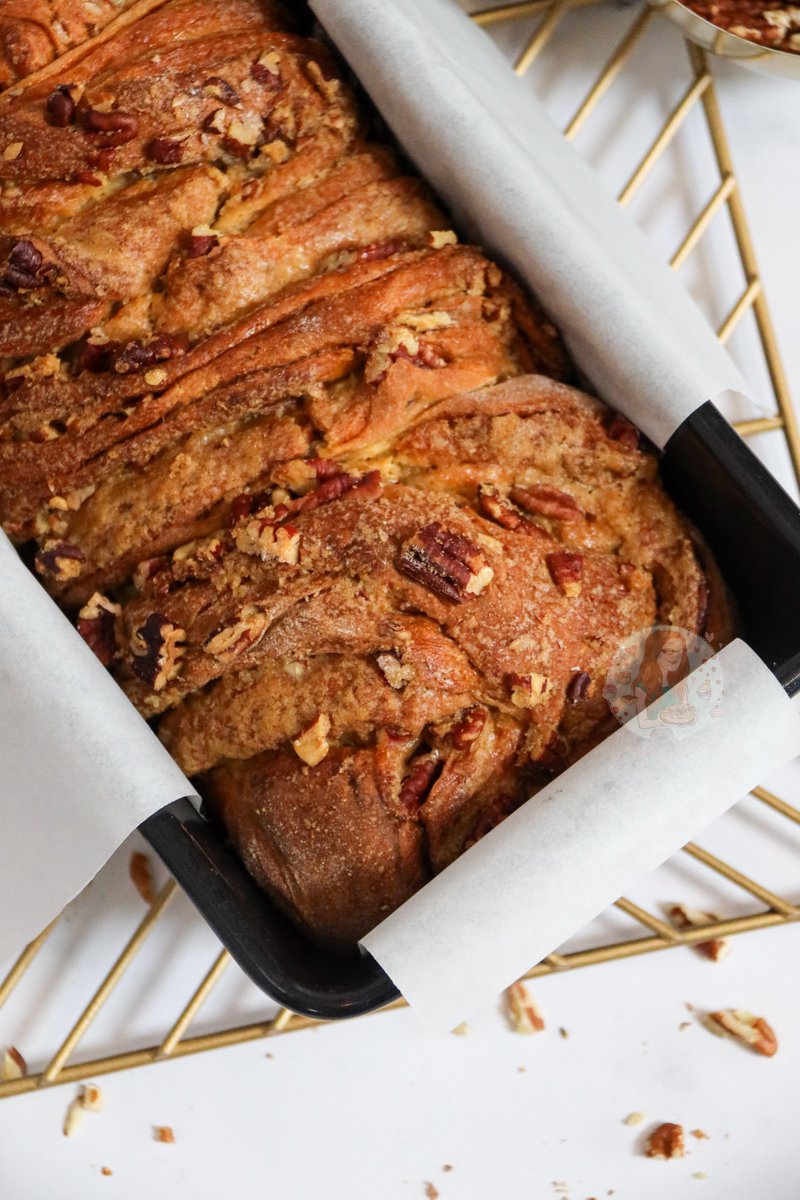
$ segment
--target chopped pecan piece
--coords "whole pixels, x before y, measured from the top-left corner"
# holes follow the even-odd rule
[[[84,1109],[91,1112],[101,1112],[104,1106],[104,1098],[101,1090],[97,1085],[91,1084],[85,1084],[80,1087],[78,1099]]]
[[[410,813],[416,812],[423,802],[432,785],[440,765],[440,757],[438,752],[434,750],[412,760],[411,769],[402,782],[398,798],[399,804]]]
[[[203,81],[202,87],[205,92],[210,95],[219,100],[224,104],[231,107],[237,107],[241,106],[241,100],[234,88],[229,82],[218,76],[212,76]]]
[[[577,597],[580,593],[583,567],[583,557],[579,552],[557,551],[546,556],[546,561],[549,572],[553,581],[562,593],[569,598]]]
[[[528,989],[522,981],[518,981],[506,989],[505,994],[509,1020],[514,1031],[523,1034],[530,1034],[542,1031],[545,1027],[544,1019]]]
[[[581,510],[573,498],[566,493],[548,484],[533,484],[526,487],[513,487],[508,495],[512,501],[527,512],[559,520],[573,520],[581,515]]]
[[[728,1035],[760,1055],[771,1057],[778,1051],[778,1042],[775,1033],[764,1018],[757,1017],[745,1010],[737,1009],[729,1009],[708,1013],[703,1022],[709,1030],[720,1036]]]
[[[139,120],[136,115],[119,110],[111,110],[106,112],[95,109],[87,109],[82,112],[80,118],[82,127],[87,134],[100,136],[103,146],[117,146],[125,144],[137,136],[139,128]]]
[[[659,1125],[649,1134],[645,1147],[645,1156],[653,1158],[671,1159],[684,1157],[684,1131],[681,1125],[667,1122]]]
[[[511,673],[508,678],[511,691],[511,700],[515,706],[523,708],[533,708],[547,699],[552,692],[552,684],[547,677],[539,673],[532,672],[525,674]]]
[[[178,674],[180,660],[185,650],[185,631],[173,624],[161,614],[153,612],[131,637],[131,667],[135,674],[155,691],[160,691]]]
[[[176,139],[158,138],[152,140],[147,147],[147,156],[153,161],[161,165],[170,165],[180,163],[183,151],[182,143]]]
[[[65,127],[71,124],[74,119],[76,107],[68,84],[60,84],[48,95],[45,107],[47,120],[50,125],[56,127]]]
[[[615,414],[610,423],[607,430],[609,438],[623,444],[627,449],[634,450],[638,449],[640,442],[640,435],[638,429],[625,417],[621,414]]]
[[[219,239],[214,235],[191,235],[189,241],[187,252],[187,258],[192,259],[206,256],[219,245]]]
[[[165,361],[184,351],[185,347],[181,340],[170,335],[163,334],[146,341],[134,340],[122,346],[114,346],[111,352],[111,365],[116,373],[124,374],[145,369],[159,362]]]
[[[14,292],[35,290],[47,286],[52,276],[54,269],[53,264],[46,264],[40,251],[28,239],[21,239],[15,243],[8,253],[7,264],[0,278],[0,286],[3,290]]]
[[[295,526],[290,524],[277,525],[275,516],[255,516],[240,525],[234,530],[234,538],[237,548],[243,552],[256,555],[264,561],[272,558],[289,565],[298,564],[300,535]]]
[[[465,750],[475,742],[484,728],[488,714],[485,708],[477,706],[468,710],[459,723],[451,730],[450,738],[455,750]]]
[[[77,578],[81,573],[81,567],[85,560],[84,553],[79,547],[69,543],[48,541],[35,555],[35,568],[38,573],[59,582],[65,582]]]
[[[174,1144],[176,1139],[174,1132],[171,1126],[153,1126],[154,1137],[156,1141],[165,1144]]]
[[[416,672],[412,666],[404,663],[393,653],[385,652],[376,655],[376,662],[390,687],[396,690],[402,690],[406,684],[413,681],[416,677]]]
[[[463,603],[469,595],[479,595],[491,581],[494,573],[477,546],[468,537],[446,530],[438,521],[422,527],[406,544],[398,561],[398,569],[413,580],[427,587],[437,595],[456,603]]]
[[[94,593],[88,602],[79,612],[76,628],[102,664],[108,668],[117,653],[118,645],[117,635],[118,627],[118,619],[121,613],[121,606],[116,604],[100,593]]]
[[[482,513],[506,529],[513,531],[518,529],[527,522],[512,506],[502,499],[496,486],[489,484],[481,484],[478,489],[478,504]]]
[[[675,904],[669,908],[668,917],[678,930],[684,930],[701,927],[711,922],[719,921],[719,917],[712,913],[702,912],[691,908],[683,904]],[[693,948],[701,955],[713,961],[718,961],[727,955],[730,949],[729,938],[715,938],[706,942],[694,943]]]
[[[300,759],[309,766],[315,766],[325,758],[330,748],[328,737],[331,726],[331,720],[327,713],[321,712],[308,727],[292,740],[291,744]]]
[[[263,636],[269,624],[266,614],[261,610],[253,606],[246,606],[239,615],[239,619],[232,625],[215,633],[205,642],[203,649],[226,666],[244,652],[257,644]]]
[[[566,689],[566,694],[567,700],[571,703],[576,703],[585,698],[591,683],[591,677],[586,671],[579,671],[571,677]]]

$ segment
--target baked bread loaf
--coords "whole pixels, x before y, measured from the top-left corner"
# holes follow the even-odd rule
[[[722,639],[727,627],[722,588],[659,482],[656,458],[629,422],[570,385],[572,371],[558,334],[536,304],[477,248],[461,245],[435,201],[388,146],[378,143],[326,47],[290,31],[278,6],[256,0],[169,0],[70,57],[68,74],[17,86],[0,101],[0,353],[5,357],[0,419],[0,519],[79,630],[197,785],[255,878],[315,940],[343,950],[615,726],[601,691],[610,659],[626,635],[659,621]]]

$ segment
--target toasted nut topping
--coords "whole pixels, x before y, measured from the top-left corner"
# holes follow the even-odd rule
[[[566,689],[566,694],[567,700],[571,703],[576,703],[585,698],[588,692],[591,681],[590,675],[584,671],[580,671],[572,675]]]
[[[680,930],[702,927],[710,922],[716,922],[720,919],[716,914],[698,911],[682,904],[675,904],[669,908],[668,915],[671,922]],[[705,942],[693,944],[693,948],[701,955],[712,961],[718,961],[727,955],[730,950],[730,941],[726,938],[716,938]]]
[[[511,673],[508,678],[511,690],[511,699],[513,704],[521,708],[533,708],[550,697],[552,690],[552,685],[547,677],[539,673],[532,672],[527,674]]]
[[[147,156],[153,161],[161,165],[170,165],[179,163],[182,157],[183,149],[181,142],[173,139],[159,138],[151,141],[147,147]]]
[[[684,1132],[681,1125],[672,1123],[662,1123],[653,1130],[648,1137],[645,1148],[646,1157],[665,1159],[683,1158],[685,1153],[684,1140]]]
[[[764,1018],[755,1016],[745,1010],[737,1009],[728,1009],[709,1013],[703,1018],[703,1022],[710,1031],[720,1036],[728,1035],[744,1046],[763,1056],[771,1057],[778,1051],[778,1042],[775,1033]]]
[[[100,593],[94,593],[88,602],[79,612],[77,623],[77,630],[103,665],[109,667],[118,651],[118,628],[121,606],[114,603]]]
[[[49,125],[56,127],[66,127],[72,123],[75,113],[75,104],[72,97],[69,85],[63,84],[57,86],[49,95],[46,102],[46,115]]]
[[[455,749],[460,750],[466,749],[474,743],[480,735],[484,727],[488,714],[486,709],[481,707],[470,708],[460,722],[451,730],[450,739]]]
[[[129,875],[141,898],[148,905],[152,905],[155,898],[155,891],[150,860],[147,855],[139,851],[134,851],[131,856],[129,863]]]
[[[438,752],[434,750],[413,760],[410,765],[411,769],[404,779],[398,797],[398,801],[401,807],[412,813],[420,807],[432,785],[440,763],[440,757]]]
[[[428,244],[434,249],[440,249],[447,245],[452,245],[457,244],[458,240],[456,233],[452,230],[430,230],[427,235]]]
[[[23,151],[24,144],[18,141],[7,144],[2,153],[2,156],[5,161],[13,161],[17,159]]]
[[[28,1072],[26,1061],[20,1052],[14,1046],[9,1046],[4,1049],[2,1064],[0,1068],[0,1081],[7,1081],[19,1079],[27,1076]]]
[[[290,524],[276,525],[274,517],[255,517],[236,528],[234,532],[234,540],[238,549],[245,553],[256,555],[264,561],[273,558],[289,565],[298,564],[300,535],[296,527]]]
[[[153,1126],[154,1139],[159,1142],[165,1144],[174,1144],[176,1139],[173,1130],[171,1126]]]
[[[139,128],[139,120],[136,115],[118,110],[111,110],[106,112],[95,109],[87,109],[82,113],[80,118],[83,129],[90,135],[94,134],[101,135],[103,147],[122,145],[132,140],[137,136]]]
[[[291,743],[299,758],[309,766],[315,766],[325,758],[330,748],[327,736],[331,727],[331,721],[329,715],[323,712],[300,734]]]
[[[219,100],[226,105],[236,107],[241,105],[241,101],[235,90],[229,82],[222,78],[217,76],[212,76],[203,81],[202,87],[205,93]]]
[[[441,597],[462,604],[469,594],[479,595],[492,579],[494,574],[479,549],[470,539],[445,529],[438,523],[434,522],[420,529],[408,542],[402,551],[398,563],[398,570],[413,580],[422,584]]]
[[[516,487],[511,489],[509,496],[512,501],[527,512],[559,520],[573,520],[581,515],[581,511],[574,499],[566,493],[552,486],[545,484],[535,484],[525,487]]]
[[[203,646],[204,651],[216,658],[226,666],[240,655],[257,644],[263,636],[269,624],[267,615],[255,606],[247,606],[239,613],[239,618],[234,624],[219,631],[210,637]]]
[[[155,691],[159,691],[178,675],[180,660],[185,651],[185,631],[171,623],[161,614],[153,612],[131,637],[131,666],[135,674]]]
[[[621,414],[615,414],[610,423],[607,430],[609,438],[623,444],[627,449],[634,450],[639,449],[640,435],[638,429],[625,417]]]
[[[543,1017],[528,989],[522,981],[518,981],[506,989],[505,995],[509,1022],[516,1033],[531,1034],[544,1030],[545,1024]]]
[[[192,259],[206,256],[215,248],[219,245],[219,239],[214,235],[191,235],[187,251],[187,258]]]
[[[69,543],[47,541],[37,553],[34,560],[36,572],[59,582],[65,582],[77,578],[81,573],[81,564],[86,560],[81,548]]]
[[[583,556],[579,553],[564,551],[557,551],[546,556],[546,561],[549,572],[553,581],[562,593],[569,598],[577,597],[581,591],[581,585],[583,565]]]
[[[377,654],[376,661],[388,684],[395,690],[402,690],[407,683],[413,682],[416,677],[416,672],[410,664],[404,664],[395,654],[386,652]]]

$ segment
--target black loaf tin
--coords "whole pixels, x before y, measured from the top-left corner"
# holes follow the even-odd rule
[[[661,461],[662,476],[672,498],[702,532],[721,569],[738,606],[741,634],[773,671],[790,696],[800,690],[800,510],[710,402],[705,404],[684,422],[670,439]],[[335,956],[310,943],[280,912],[252,880],[217,825],[203,818],[187,800],[178,801],[151,817],[139,828],[247,976],[275,1000],[299,1013],[328,1020],[364,1014],[396,998],[398,991],[370,955]]]

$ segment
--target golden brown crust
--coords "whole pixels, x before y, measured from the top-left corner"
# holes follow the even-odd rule
[[[614,652],[628,634],[659,620],[725,639],[728,626],[715,569],[700,566],[696,538],[660,489],[655,459],[629,424],[568,384],[573,372],[557,332],[540,309],[476,247],[460,245],[435,201],[387,147],[372,143],[354,97],[326,47],[290,32],[277,6],[257,0],[169,0],[97,34],[80,26],[82,0],[72,0],[74,49],[0,102],[0,357],[5,359],[0,411],[0,520],[18,543],[35,541],[34,565],[50,592],[77,615],[78,629],[203,791],[256,880],[316,939],[339,950],[347,947],[610,729],[602,682]],[[6,10],[6,43],[29,36],[21,12]],[[27,70],[47,54],[30,34]]]

